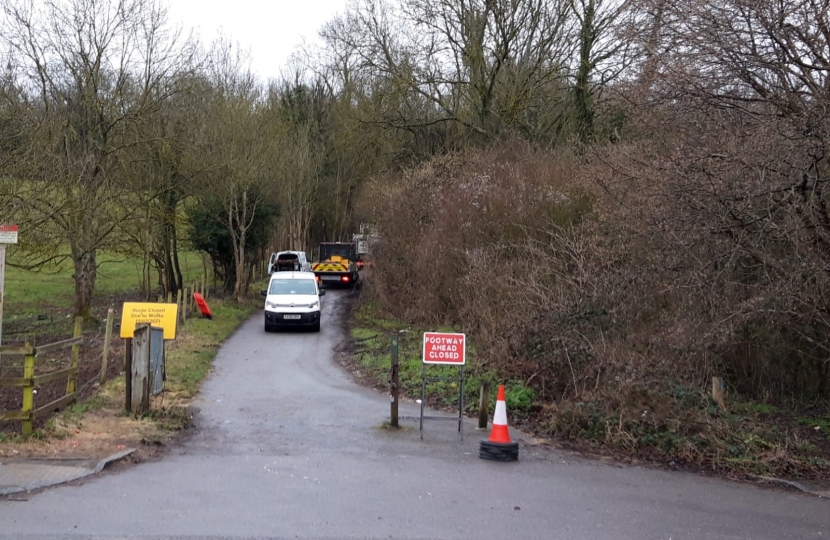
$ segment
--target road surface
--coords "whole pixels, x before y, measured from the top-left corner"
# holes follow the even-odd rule
[[[248,321],[224,345],[198,399],[200,432],[163,459],[101,475],[76,486],[59,486],[31,496],[27,502],[0,502],[0,540],[109,539],[349,539],[567,539],[571,540],[672,539],[830,539],[830,501],[688,474],[618,466],[578,459],[537,447],[523,447],[519,463],[493,463],[477,458],[479,435],[470,423],[462,443],[452,422],[428,422],[421,442],[415,419],[402,422],[413,429],[393,433],[378,429],[389,413],[389,398],[356,385],[333,360],[333,350],[344,338],[338,324],[345,292],[331,291],[325,298],[322,333],[264,333],[261,314]],[[417,416],[414,404],[402,404],[402,415]]]

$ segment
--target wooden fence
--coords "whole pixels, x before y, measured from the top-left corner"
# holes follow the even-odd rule
[[[180,323],[184,325],[186,319],[196,314],[197,307],[192,293],[200,293],[206,300],[209,296],[209,288],[206,278],[195,282],[179,290],[174,298],[171,292],[167,293],[166,297],[162,295],[157,296],[158,303],[176,303],[178,307],[178,315]]]
[[[0,421],[22,421],[22,435],[30,435],[33,430],[33,420],[62,408],[76,400],[78,391],[77,387],[78,365],[81,344],[83,340],[81,333],[82,318],[75,318],[74,334],[72,338],[36,347],[29,342],[22,346],[0,346],[0,356],[24,356],[23,377],[11,378],[0,378],[0,387],[21,387],[23,392],[22,407],[20,411],[0,411]],[[35,374],[36,358],[41,355],[68,347],[72,347],[70,367],[40,375]],[[66,378],[67,382],[65,395],[48,403],[35,408],[35,387],[57,380]]]

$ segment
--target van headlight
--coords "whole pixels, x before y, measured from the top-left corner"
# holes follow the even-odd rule
[[[278,307],[277,304],[278,303],[267,301],[265,303],[267,307],[275,309]]]
[[[309,304],[309,308],[311,309],[319,307],[319,300],[318,300]]]

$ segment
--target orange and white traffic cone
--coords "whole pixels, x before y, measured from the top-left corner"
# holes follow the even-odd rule
[[[489,460],[502,461],[516,461],[518,458],[518,443],[511,441],[509,433],[506,410],[504,386],[499,386],[493,421],[493,425],[489,439],[481,442],[480,447],[480,458]]]

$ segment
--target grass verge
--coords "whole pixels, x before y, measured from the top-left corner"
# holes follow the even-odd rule
[[[414,328],[384,315],[375,303],[368,301],[359,301],[354,308],[349,329],[353,365],[351,370],[368,385],[385,390],[390,386],[391,346],[392,336],[397,332],[399,336],[399,378],[402,396],[411,399],[419,399],[421,395],[423,366],[422,359],[423,331],[458,332],[457,328],[450,327],[430,328]],[[532,402],[533,392],[520,381],[499,381],[497,374],[486,369],[477,357],[474,344],[467,338],[464,389],[464,406],[466,414],[477,414],[481,384],[488,381],[493,389],[497,384],[505,384],[507,407],[514,416],[521,417],[528,415]],[[428,381],[426,387],[426,402],[430,407],[447,410],[457,410],[460,392],[458,383],[454,381]],[[427,365],[428,377],[458,377],[460,368],[453,366]],[[493,412],[495,394],[492,390],[489,408]]]

